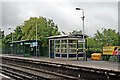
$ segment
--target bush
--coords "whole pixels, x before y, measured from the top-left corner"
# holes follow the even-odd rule
[[[86,56],[90,58],[92,53],[102,53],[102,49],[98,48],[89,48],[87,52],[86,50],[87,54],[88,55]]]

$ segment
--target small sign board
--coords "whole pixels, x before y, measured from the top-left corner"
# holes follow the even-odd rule
[[[34,42],[32,43],[33,47],[38,45],[38,42]]]

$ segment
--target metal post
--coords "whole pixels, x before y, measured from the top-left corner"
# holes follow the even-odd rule
[[[83,8],[82,11],[83,17],[81,17],[83,22],[83,51],[84,57],[84,61],[86,61],[86,57],[85,46],[85,36],[84,32],[85,34],[84,29],[84,17],[85,19]]]
[[[60,41],[60,59],[62,57],[61,52],[61,38]]]
[[[69,59],[69,53],[68,51],[69,49],[68,45],[69,41],[68,43],[68,37],[67,39],[67,59]]]
[[[84,59],[82,60],[86,61],[86,57],[85,46],[85,38],[84,25],[84,18],[85,18],[84,14],[84,10],[80,8],[76,8],[76,10],[82,10],[82,18],[81,16],[83,23],[83,53]]]
[[[37,48],[38,44],[37,39],[37,22],[36,25],[36,57],[37,55]]]
[[[53,43],[50,43],[51,41],[49,38],[49,58],[51,58],[51,54],[50,56],[51,52],[50,54],[51,50],[50,52],[51,48],[50,50],[51,46],[50,45]]]
[[[77,50],[75,51],[77,51],[77,55],[76,56],[78,61],[78,40],[76,40],[77,44],[76,45]]]
[[[56,41],[54,38],[54,58],[56,58],[55,48],[56,44],[55,40]]]

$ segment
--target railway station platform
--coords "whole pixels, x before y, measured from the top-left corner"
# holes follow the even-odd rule
[[[62,58],[52,58],[54,59],[50,58],[38,57],[25,57],[14,55],[15,56],[11,55],[0,55],[2,57],[3,56],[17,58],[30,60],[43,61],[55,63],[65,64],[77,66],[84,67],[92,68],[97,69],[109,70],[114,71],[120,72],[120,62],[116,62],[106,61],[96,61],[90,60],[90,59],[86,61],[82,61],[82,59],[76,60],[78,59],[75,59],[71,58],[73,59],[68,58],[70,59]]]

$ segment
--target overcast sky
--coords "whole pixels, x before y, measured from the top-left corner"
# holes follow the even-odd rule
[[[101,30],[102,28],[106,28],[106,29],[110,28],[114,29],[118,31],[118,2],[113,0],[112,2],[108,2],[108,0],[107,0],[103,2],[96,2],[99,0],[94,0],[91,2],[86,1],[86,2],[82,0],[80,1],[81,0],[73,1],[75,0],[65,1],[61,0],[61,1],[54,0],[48,1],[49,0],[41,1],[25,1],[17,2],[5,0],[5,1],[0,2],[0,25],[5,32],[5,34],[9,34],[10,30],[9,32],[8,27],[10,27],[13,29],[15,29],[16,26],[21,24],[26,20],[27,20],[31,17],[37,17],[41,16],[45,17],[49,19],[53,19],[54,22],[58,25],[59,29],[59,31],[63,31],[67,33],[70,32],[74,30],[82,30],[82,21],[81,19],[82,15],[82,11],[75,10],[76,7],[79,7],[83,9],[85,13],[85,33],[90,36],[93,36],[94,34],[97,30]]]

